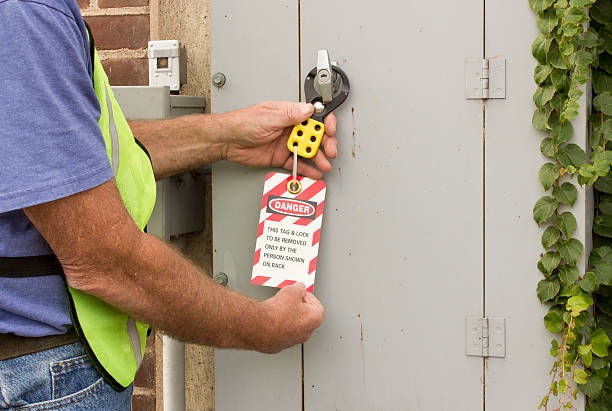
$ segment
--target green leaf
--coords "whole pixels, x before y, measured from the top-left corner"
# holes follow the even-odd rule
[[[562,55],[558,45],[554,44],[546,43],[547,38],[543,38],[539,43],[537,38],[532,47],[532,52],[534,53],[534,57],[542,64],[545,64],[546,62],[556,68],[563,69],[568,69],[567,65]],[[542,54],[547,48],[548,50],[545,60],[540,60]]]
[[[598,0],[590,9],[590,16],[596,21],[603,24],[609,23],[612,19],[612,2],[609,0]],[[540,5],[544,7],[544,4]]]
[[[593,106],[600,111],[607,115],[612,115],[612,93],[607,91],[596,96],[593,100]]]
[[[567,104],[565,109],[561,115],[561,118],[565,120],[570,120],[577,117],[579,113],[578,112],[579,107],[578,103],[575,102],[570,100]]]
[[[544,318],[544,322],[546,329],[552,333],[560,333],[562,330],[562,319],[559,313],[553,311],[549,311]]]
[[[566,56],[570,60],[575,49],[575,45],[573,41],[569,38],[577,34],[578,30],[575,24],[564,24],[562,27],[564,37],[559,43],[559,50],[562,56]]]
[[[603,329],[599,329],[592,333],[590,341],[592,352],[599,357],[608,357],[608,349],[611,342],[609,338]]]
[[[600,177],[605,177],[603,176],[609,175],[608,174],[610,170],[610,163],[606,160],[598,160],[594,162],[593,166],[595,174]]]
[[[584,33],[582,39],[580,40],[580,44],[585,47],[591,48],[597,46],[599,42],[599,36],[597,32],[591,27]]]
[[[553,339],[551,342],[551,347],[550,352],[551,356],[556,357],[559,355],[559,344],[557,340]]]
[[[579,284],[580,288],[584,291],[588,293],[593,293],[597,291],[599,287],[599,281],[596,275],[592,272],[586,272]]]
[[[559,201],[559,202],[573,206],[577,198],[578,192],[575,186],[572,183],[566,182],[560,186],[553,189],[553,197]]]
[[[589,21],[586,15],[582,9],[578,7],[571,7],[566,10],[564,18],[566,22],[576,24],[577,24]]]
[[[575,63],[576,65],[587,66],[592,64],[593,62],[593,57],[591,53],[585,50],[580,50],[576,52],[575,57]]]
[[[612,263],[612,248],[607,246],[603,246],[601,247],[595,248],[590,252],[589,260],[590,264],[594,266],[605,263]]]
[[[555,93],[555,88],[553,84],[547,84],[537,89],[533,97],[534,102],[537,107],[542,107],[551,100]]]
[[[544,34],[549,34],[557,25],[559,21],[559,18],[553,10],[549,10],[539,15],[538,16],[536,22],[539,30]]]
[[[593,88],[596,94],[600,94],[607,91],[612,93],[612,76],[602,72],[594,71],[592,77],[593,75]]]
[[[597,370],[601,369],[605,367],[609,364],[609,361],[605,358],[603,358],[595,357],[589,367],[593,369],[593,370]],[[589,346],[590,348],[590,343]]]
[[[552,83],[557,91],[562,91],[568,89],[570,85],[570,81],[567,70],[554,69],[551,73],[551,79]],[[551,67],[551,71],[552,69],[551,65],[546,67]]]
[[[578,384],[579,390],[592,399],[596,398],[600,395],[603,385],[603,381],[599,376],[593,375],[587,378],[587,382],[584,384]]]
[[[546,131],[548,130],[547,123],[550,116],[552,110],[548,108],[538,108],[534,113],[532,120],[532,123],[535,128],[539,130]]]
[[[593,301],[591,297],[587,295],[578,295],[569,298],[566,306],[567,310],[577,314],[587,309],[592,305],[593,305]]]
[[[568,298],[572,296],[576,293],[575,289],[580,288],[576,285],[572,285],[570,286],[563,284],[561,284],[560,291],[558,295],[560,297],[568,297]]]
[[[557,243],[561,235],[559,229],[554,226],[549,226],[544,232],[542,235],[542,240],[541,238],[542,245],[544,248],[548,248]]]
[[[598,205],[599,212],[606,215],[612,215],[612,198],[608,197],[604,198],[600,198]]]
[[[550,102],[550,106],[558,113],[562,112],[568,101],[568,97],[562,93],[556,93],[553,97]],[[553,116],[549,121],[551,129],[554,128],[554,123],[555,125],[556,120],[560,122],[558,116]]]
[[[573,133],[573,128],[572,124],[568,121],[561,122],[561,121],[556,119],[550,122],[551,131],[551,135],[557,145],[568,141],[571,137]]]
[[[607,175],[598,179],[594,186],[597,190],[608,194],[612,194],[612,177],[611,175]]]
[[[574,238],[570,238],[565,244],[560,243],[557,247],[560,253],[566,264],[571,266],[575,266],[580,258],[582,254],[583,250],[583,245],[578,239]]]
[[[599,262],[598,264],[593,266],[593,271],[597,277],[599,282],[606,285],[612,285],[612,263],[604,262]]]
[[[542,140],[540,147],[541,153],[545,156],[550,158],[554,158],[556,153],[556,147],[552,139],[553,138],[546,138]]]
[[[560,288],[560,285],[558,281],[550,280],[541,280],[537,286],[537,295],[542,303],[550,300],[555,297],[558,292]]]
[[[534,219],[536,223],[540,224],[548,220],[552,216],[554,212],[557,208],[559,204],[558,200],[555,199],[549,196],[544,196],[538,200],[534,206],[533,213]]]
[[[560,174],[560,170],[558,166],[552,163],[545,163],[540,169],[539,174],[539,178],[541,183],[545,189],[545,190],[549,190],[551,186],[555,183]]]
[[[587,178],[595,177],[596,175],[595,168],[590,164],[582,164],[579,170],[579,175],[584,177]]]
[[[594,66],[597,66],[598,68],[603,70],[609,74],[612,74],[612,55],[611,55],[607,53],[602,53],[604,54],[597,55],[598,59],[598,61],[594,61]]]
[[[534,74],[534,79],[538,85],[542,83],[546,80],[553,70],[553,67],[548,65],[538,65],[535,67]]]
[[[551,6],[554,2],[554,0],[529,0],[529,4],[533,11],[539,14],[543,12]]]
[[[575,267],[570,267],[566,265],[562,265],[564,266],[559,267],[559,278],[562,284],[569,286],[574,285],[579,276],[579,270]]]
[[[537,61],[541,64],[546,64],[547,60],[547,56],[552,42],[552,38],[544,36],[545,35],[540,34],[534,41],[532,44],[532,54]],[[558,47],[557,50],[558,53]]]
[[[591,5],[596,2],[594,1],[596,0],[570,0],[570,6],[575,7],[586,7]]]
[[[580,357],[583,361],[586,366],[586,367],[590,367],[592,363],[592,359],[591,346],[590,344],[588,345],[579,345],[578,348],[578,353]],[[586,378],[585,376],[585,381],[581,383],[586,383]]]
[[[608,215],[601,214],[594,218],[594,222],[593,229],[598,235],[610,238],[612,235],[612,216]]]
[[[560,215],[555,216],[553,220],[553,224],[559,228],[565,237],[567,239],[571,237],[575,231],[577,226],[576,220],[574,216],[571,212],[565,212]]]
[[[569,386],[569,383],[567,379],[563,378],[559,380],[558,385],[558,392],[560,393],[564,393],[568,390]]]
[[[587,373],[582,369],[576,369],[574,375],[574,381],[578,384],[585,384],[587,381]]]
[[[555,251],[549,251],[544,254],[540,260],[542,266],[545,270],[546,273],[550,275],[553,271],[559,264],[561,260],[561,257],[559,253]]]
[[[569,91],[568,96],[571,101],[576,101],[584,94],[582,90],[577,89],[573,89]]]
[[[585,152],[579,145],[573,144],[568,144],[563,148],[559,150],[558,157],[559,161],[563,167],[567,167],[571,165],[578,168],[584,163],[586,156]]]

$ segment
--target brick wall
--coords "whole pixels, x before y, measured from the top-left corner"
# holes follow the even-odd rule
[[[149,0],[77,0],[85,21],[90,25],[95,41],[99,56],[112,85],[148,85],[148,68],[147,49],[150,36],[150,13]],[[148,347],[144,357],[143,362],[135,380],[132,402],[133,411],[152,411],[156,409],[156,370],[157,366],[156,355],[156,345],[157,334],[153,333],[148,339]]]
[[[119,86],[126,85],[148,85],[148,71],[147,44],[150,38],[150,11],[149,0],[77,0],[83,16],[85,20],[91,27],[98,53],[109,79],[111,85]]]

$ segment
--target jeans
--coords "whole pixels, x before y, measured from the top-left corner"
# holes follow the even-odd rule
[[[131,410],[131,402],[132,386],[122,392],[117,392],[104,381],[92,365],[81,344],[79,342],[0,362],[0,410],[26,410],[30,411],[49,410],[71,411],[82,410],[103,410],[122,411]]]

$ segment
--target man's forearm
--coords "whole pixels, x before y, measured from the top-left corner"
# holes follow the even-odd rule
[[[249,298],[218,285],[195,266],[166,244],[147,234],[141,234],[129,252],[115,260],[119,263],[112,267],[99,268],[65,265],[67,278],[73,287],[96,296],[130,314],[184,341],[223,347],[258,349],[266,346],[266,339],[273,327],[272,321],[266,315],[264,303]]]
[[[212,163],[223,158],[227,136],[232,131],[229,122],[231,114],[203,114],[184,116],[170,119],[153,121],[131,121],[129,124],[135,137],[144,145],[151,156],[155,176],[158,180]]]

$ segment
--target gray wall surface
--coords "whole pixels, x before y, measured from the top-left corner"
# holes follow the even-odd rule
[[[216,406],[218,410],[390,411],[395,410],[535,410],[549,383],[549,335],[541,323],[545,310],[535,296],[540,232],[530,213],[534,203],[543,193],[536,174],[543,161],[539,153],[540,134],[531,125],[533,84],[530,45],[536,35],[535,18],[526,2],[491,0],[483,1],[455,2],[418,2],[322,0],[244,3],[237,0],[211,0],[211,72],[224,71],[229,82],[222,88],[212,90],[212,112],[223,112],[267,99],[297,99],[299,85],[316,62],[316,50],[326,48],[351,79],[351,97],[337,111],[339,156],[333,163],[334,169],[326,177],[327,195],[314,293],[327,308],[324,322],[307,343],[274,356],[216,350]],[[256,170],[223,163],[213,168],[214,269],[229,274],[229,286],[260,299],[273,295],[274,289],[249,285],[264,176],[270,170]],[[507,100],[465,100],[465,59],[485,56],[507,58]],[[465,316],[506,318],[507,357],[486,359],[465,356]],[[585,144],[584,111],[575,123],[576,142]],[[579,220],[585,221],[586,196],[574,210]],[[581,225],[581,241],[591,228]]]

